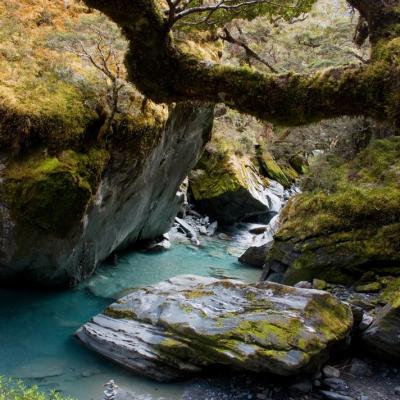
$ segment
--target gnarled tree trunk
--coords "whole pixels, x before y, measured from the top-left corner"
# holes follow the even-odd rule
[[[88,6],[96,8],[106,14],[120,26],[130,43],[130,49],[126,57],[126,64],[130,78],[144,94],[155,101],[162,102],[182,101],[189,99],[215,103],[223,102],[241,112],[247,113],[272,122],[285,125],[298,125],[312,122],[327,118],[342,116],[368,115],[378,119],[387,119],[400,126],[400,0],[348,0],[350,5],[356,8],[367,24],[372,48],[372,60],[365,66],[345,66],[310,74],[263,74],[247,68],[239,68],[214,64],[209,64],[183,53],[175,47],[173,37],[168,28],[168,22],[157,7],[156,0],[85,0]]]

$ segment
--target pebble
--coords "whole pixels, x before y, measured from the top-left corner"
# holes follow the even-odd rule
[[[369,400],[369,397],[365,395],[361,395],[360,398],[360,400]]]
[[[399,386],[395,388],[394,391],[395,395],[400,396],[400,386]]]
[[[267,398],[268,397],[264,394],[262,393],[258,393],[260,394],[257,394],[256,398],[259,400],[266,400]]]
[[[340,376],[340,371],[336,368],[332,366],[327,365],[323,367],[322,371],[326,378],[339,378]]]

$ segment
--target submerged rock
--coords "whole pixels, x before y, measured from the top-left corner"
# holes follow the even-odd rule
[[[200,372],[208,367],[220,364],[247,371],[266,372],[282,375],[292,375],[315,369],[326,360],[329,348],[346,337],[352,327],[352,316],[350,308],[328,293],[319,291],[299,289],[265,282],[252,285],[234,280],[221,280],[197,276],[186,275],[173,278],[155,285],[137,290],[117,301],[78,330],[76,335],[86,346],[128,369],[138,374],[163,381],[180,379]]]
[[[100,262],[116,251],[127,247],[138,241],[156,238],[169,230],[185,199],[182,193],[177,195],[180,185],[197,161],[211,132],[213,117],[213,109],[181,104],[172,110],[168,120],[153,124],[146,120],[141,127],[122,124],[115,130],[112,145],[109,150],[90,150],[88,154],[79,154],[71,150],[65,151],[55,156],[37,155],[24,159],[9,162],[2,170],[2,179],[0,183],[0,280],[26,281],[30,284],[51,285],[73,285],[92,274]]]
[[[373,322],[363,334],[362,337],[362,342],[365,349],[366,350],[376,355],[387,359],[400,360],[400,293],[398,293],[391,302],[388,303],[377,315]]]

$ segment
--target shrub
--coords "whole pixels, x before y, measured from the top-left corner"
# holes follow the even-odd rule
[[[48,393],[41,392],[36,386],[29,387],[25,386],[23,382],[19,380],[15,380],[8,378],[0,377],[0,400],[73,400],[72,398],[63,396],[55,391],[54,390]]]

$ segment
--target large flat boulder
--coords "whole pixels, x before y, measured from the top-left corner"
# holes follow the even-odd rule
[[[377,315],[370,327],[365,331],[362,337],[362,343],[366,350],[385,359],[400,360],[400,291],[392,301],[387,304]]]
[[[183,275],[133,292],[114,303],[78,330],[76,335],[86,346],[135,373],[162,381],[181,379],[199,372],[210,366],[223,365],[246,371],[267,372],[286,376],[313,370],[326,360],[329,348],[346,337],[352,325],[352,314],[349,308],[327,292],[294,288],[267,282],[248,284],[234,280],[222,280],[190,275]]]

